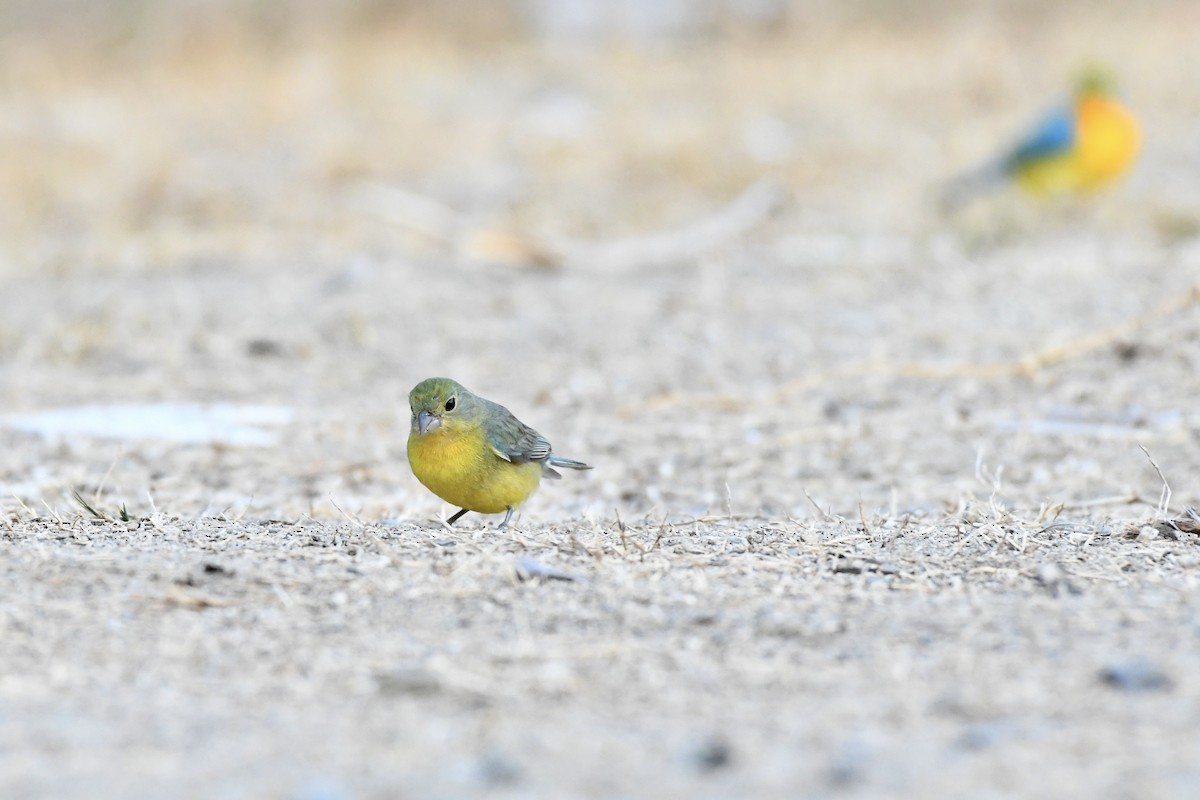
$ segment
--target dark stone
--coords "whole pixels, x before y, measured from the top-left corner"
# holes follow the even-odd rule
[[[1115,689],[1134,692],[1149,691],[1166,691],[1172,689],[1173,683],[1168,675],[1156,664],[1144,658],[1138,657],[1128,661],[1111,663],[1101,669],[1100,678],[1107,685]]]

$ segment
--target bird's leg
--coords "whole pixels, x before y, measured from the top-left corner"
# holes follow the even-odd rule
[[[507,506],[506,515],[504,519],[497,528],[497,530],[501,530],[505,529],[508,525],[514,513],[514,507],[510,505],[511,506]]]
[[[463,508],[448,518],[447,523],[448,525],[452,525],[470,510]]]

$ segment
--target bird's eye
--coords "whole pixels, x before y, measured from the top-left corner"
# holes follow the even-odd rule
[[[449,412],[454,410],[456,406],[456,397],[451,397],[445,401],[444,407],[445,411]]]

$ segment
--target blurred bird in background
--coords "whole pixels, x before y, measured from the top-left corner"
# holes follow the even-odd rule
[[[1071,102],[1049,114],[1014,147],[1001,157],[950,182],[942,195],[943,209],[952,210],[996,186],[1012,181],[1030,193],[1041,196],[1086,194],[1109,185],[1125,173],[1135,160],[1142,137],[1137,119],[1116,97],[1111,76],[1100,68],[1090,67],[1081,74]]]

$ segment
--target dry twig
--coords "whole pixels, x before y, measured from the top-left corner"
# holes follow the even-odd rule
[[[1030,377],[1047,368],[1111,345],[1156,322],[1184,311],[1200,303],[1200,282],[1181,294],[1145,313],[1121,323],[1067,342],[1038,349],[1011,361],[976,364],[939,364],[920,362],[892,362],[868,361],[818,373],[788,382],[778,387],[774,393],[776,401],[840,380],[870,376],[943,380],[960,378],[995,379]],[[620,413],[631,416],[668,407],[682,406],[723,410],[741,410],[743,398],[724,394],[691,395],[671,392],[648,398],[637,404],[621,408]]]

